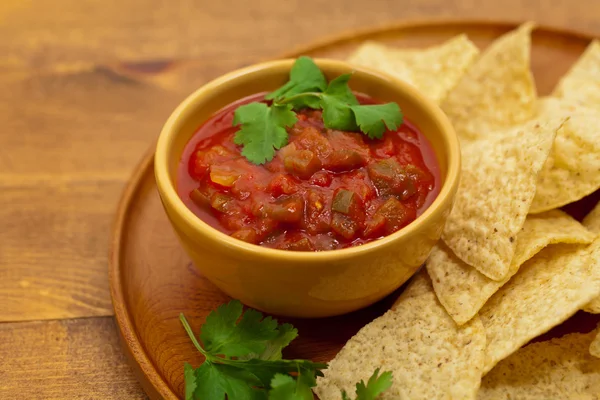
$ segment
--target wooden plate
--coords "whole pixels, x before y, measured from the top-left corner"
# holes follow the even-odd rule
[[[184,392],[183,363],[187,361],[196,366],[202,361],[178,321],[178,314],[184,312],[196,332],[208,313],[229,299],[202,276],[183,252],[168,222],[157,194],[152,167],[152,148],[137,168],[122,197],[115,224],[109,271],[112,296],[117,320],[125,349],[144,388],[152,399],[178,399]],[[499,35],[516,26],[512,24],[472,23],[436,23],[400,24],[341,35],[286,53],[285,57],[295,57],[302,54],[325,57],[342,58],[364,40],[376,40],[395,45],[419,47],[435,44],[463,32],[482,48]],[[388,308],[392,296],[369,308],[346,316],[319,320],[290,320],[299,330],[300,336],[286,351],[286,357],[329,361],[347,340],[363,326]],[[532,66],[540,94],[547,94],[589,43],[590,37],[576,33],[540,28],[533,33]],[[549,335],[555,335],[572,330],[591,331],[599,318],[580,313]],[[568,208],[572,214],[581,217],[599,200],[597,194]]]

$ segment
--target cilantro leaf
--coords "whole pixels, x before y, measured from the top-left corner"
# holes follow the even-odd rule
[[[313,400],[314,397],[310,386],[302,382],[300,378],[296,380],[292,377],[290,375],[276,374],[271,381],[271,389],[269,393],[269,400]]]
[[[330,129],[347,130],[352,131],[357,129],[354,115],[350,106],[359,105],[358,101],[348,86],[348,82],[352,74],[344,74],[336,78],[330,82],[326,90],[321,97],[321,107],[323,110],[323,118],[325,126]]]
[[[277,321],[269,317],[264,318],[260,312],[250,309],[243,312],[243,306],[239,301],[234,300],[210,313],[202,327],[200,337],[202,345],[197,339],[185,317],[180,315],[181,322],[196,348],[205,356],[205,362],[195,370],[188,364],[184,364],[185,388],[186,400],[230,400],[234,399],[249,400],[266,400],[274,377],[278,374],[287,375],[296,374],[298,384],[309,388],[316,385],[315,376],[323,376],[321,370],[327,368],[327,364],[314,362],[307,360],[282,360],[282,350],[299,334],[291,324],[278,325]],[[307,390],[303,389],[298,393],[303,393]]]
[[[392,103],[369,105],[358,105],[350,106],[357,124],[360,128],[362,132],[372,139],[380,139],[383,135],[387,127],[388,130],[396,130],[402,123],[403,119],[403,115],[397,103]]]
[[[249,371],[232,367],[227,365],[205,362],[195,372],[197,386],[193,393],[193,400],[225,400],[226,395],[228,399],[245,400],[266,400],[267,396],[265,391],[255,387],[261,384],[256,377]],[[188,392],[186,384],[186,394]]]
[[[270,317],[264,318],[260,312],[250,309],[244,313],[238,324],[237,321],[242,313],[242,304],[238,301],[233,301],[225,305],[220,306],[217,311],[210,314],[202,328],[201,338],[205,351],[215,354],[221,354],[227,357],[239,357],[254,353],[263,353],[267,348],[267,342],[279,337],[280,333],[277,329],[277,322]]]
[[[310,92],[323,92],[327,87],[327,82],[325,77],[319,68],[310,57],[304,56],[300,56],[295,62],[290,71],[290,78],[287,83],[275,91],[270,93],[265,97],[267,100],[284,99],[301,93]],[[311,107],[312,108],[319,108],[318,107]]]
[[[195,372],[192,366],[186,362],[184,365],[185,389],[185,400],[194,400],[194,393],[197,387],[196,380]]]
[[[323,376],[321,370],[327,368],[327,364],[321,363],[317,363],[307,360],[284,360],[270,361],[254,359],[244,361],[234,361],[235,365],[251,370],[256,377],[266,386],[268,386],[273,376],[278,373],[285,373],[283,374],[294,373],[301,371],[307,378],[311,375],[314,382],[314,375]]]
[[[366,385],[363,380],[356,384],[356,394],[357,396],[355,400],[374,400],[382,393],[391,387],[393,382],[392,379],[392,373],[389,371],[385,372],[379,375],[379,368],[374,371]],[[342,390],[342,400],[350,400],[346,392]]]
[[[293,340],[298,336],[298,331],[290,324],[281,324],[278,328],[278,335],[274,338],[266,343],[265,349],[261,354],[252,353],[238,358],[241,359],[246,359],[257,358],[263,360],[281,360],[282,356],[282,349],[286,347]]]
[[[241,128],[236,134],[234,140],[235,143],[243,146],[242,153],[248,160],[256,164],[262,164],[273,159],[276,150],[287,144],[288,136],[287,132],[285,128],[290,127],[296,123],[297,119],[296,115],[292,110],[292,105],[288,104],[284,105],[279,105],[273,104],[270,108],[267,104],[254,102],[238,107],[234,114],[233,125],[241,124]]]

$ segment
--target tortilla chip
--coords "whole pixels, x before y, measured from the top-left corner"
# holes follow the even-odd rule
[[[569,215],[559,210],[554,210],[546,213],[528,216],[521,231],[517,234],[515,252],[507,276],[501,281],[492,280],[460,260],[442,242],[434,248],[427,262],[427,270],[432,280],[434,289],[439,300],[457,324],[461,325],[473,318],[491,296],[501,288],[519,269],[522,264],[550,244],[563,243],[574,243],[587,244],[591,243],[595,236]]]
[[[498,362],[511,354],[532,339],[542,334],[566,320],[592,299],[600,294],[600,239],[596,239],[591,245],[571,245],[563,244],[550,246],[543,250],[522,266],[520,271],[491,298],[481,310],[479,314],[486,331],[487,343],[484,373],[492,369]]]
[[[560,80],[554,91],[553,96],[568,99],[576,102],[580,104],[600,110],[600,40],[593,41],[567,74]]]
[[[475,59],[479,52],[476,46],[465,35],[461,34],[437,46],[430,47],[426,49],[403,49],[393,48],[374,42],[367,42],[361,46],[349,57],[347,61],[362,66],[380,70],[394,76],[411,84],[424,93],[438,104],[455,85]]]
[[[583,311],[594,314],[600,314],[600,296],[598,296],[585,305],[582,309]]]
[[[598,203],[592,211],[585,217],[583,221],[583,225],[589,230],[599,235],[600,235],[600,203]]]
[[[590,354],[596,357],[600,358],[600,328],[589,347]]]
[[[547,121],[532,121],[519,128],[514,128],[497,138],[475,142],[463,149],[463,164],[461,180],[453,208],[447,221],[442,237],[445,242],[458,258],[477,269],[481,273],[494,280],[502,280],[507,276],[515,250],[515,238],[523,226],[530,205],[535,195],[537,176],[550,151],[556,132],[562,124],[564,120],[549,120]]]
[[[583,311],[594,314],[600,314],[600,296],[598,296],[585,305],[582,309]]]
[[[583,219],[583,224],[587,229],[596,234],[600,236],[600,203]],[[589,303],[584,306],[583,310],[587,312],[596,314],[600,314],[600,296],[598,296]]]
[[[377,399],[474,399],[480,383],[486,339],[481,321],[477,318],[459,328],[438,302],[425,270],[417,275],[392,308],[385,314],[364,327],[348,342],[329,365],[324,377],[319,379],[315,391],[321,400],[340,400],[340,389],[354,394],[356,383],[362,380],[366,381],[376,368],[393,373],[393,386]]]
[[[582,108],[572,112],[568,120],[557,133],[553,148],[538,178],[536,194],[531,205],[530,213],[537,213],[560,207],[578,200],[592,193],[600,187],[600,112],[592,112],[588,109]],[[556,107],[556,100],[545,100],[546,107],[552,109]],[[565,110],[562,115],[568,115],[569,111]],[[552,115],[560,115],[552,110]]]
[[[534,117],[537,96],[534,79],[530,69],[531,31],[535,25],[527,23],[495,40],[482,54],[480,58],[472,65],[442,103],[442,109],[446,112],[463,142],[475,140],[493,135],[493,133],[524,122]]]
[[[588,334],[575,333],[548,341],[533,343],[521,349],[510,357],[502,361],[487,375],[483,379],[480,391],[477,400],[511,399],[526,400],[598,399],[600,392],[600,359],[591,357],[587,350],[594,333]]]

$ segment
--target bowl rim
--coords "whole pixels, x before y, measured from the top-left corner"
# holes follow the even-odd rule
[[[240,252],[249,257],[258,257],[274,260],[283,260],[308,263],[351,258],[376,251],[413,234],[437,216],[447,201],[451,201],[459,184],[461,165],[461,153],[458,137],[448,118],[439,106],[411,85],[388,74],[338,60],[323,58],[312,58],[321,69],[345,69],[360,72],[377,84],[384,82],[394,86],[396,91],[402,92],[440,126],[448,165],[444,182],[437,196],[424,212],[409,224],[398,231],[370,242],[353,247],[315,252],[294,251],[269,248],[235,239],[211,226],[193,213],[181,199],[170,178],[168,162],[173,143],[179,133],[177,129],[180,120],[184,120],[197,110],[197,103],[201,102],[204,95],[221,86],[245,80],[253,74],[271,70],[290,69],[296,59],[289,58],[262,62],[229,72],[208,82],[187,96],[173,111],[163,126],[157,142],[154,160],[154,169],[155,177],[163,205],[179,216],[192,231],[222,244],[230,250]]]

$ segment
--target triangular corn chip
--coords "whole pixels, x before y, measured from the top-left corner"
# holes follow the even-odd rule
[[[587,229],[596,234],[600,236],[600,203],[583,219],[583,224]],[[596,314],[600,314],[600,296],[598,296],[589,303],[584,306],[583,310],[587,312]]]
[[[537,94],[533,77],[530,68],[531,32],[534,24],[527,23],[497,39],[484,51],[442,103],[442,108],[449,117],[462,142],[470,141],[488,137],[499,131],[524,122],[534,117]]]
[[[548,331],[566,320],[592,299],[600,294],[600,239],[596,239],[591,245],[571,245],[563,244],[550,246],[540,252],[521,267],[520,271],[489,300],[481,310],[479,314],[486,331],[487,341],[484,374],[492,369],[498,362],[507,357],[534,338]]]
[[[589,348],[590,354],[596,357],[600,358],[600,330],[599,328]]]
[[[532,121],[519,128],[514,128],[498,137],[473,143],[463,148],[463,165],[461,179],[454,206],[448,219],[442,237],[444,241],[457,257],[491,279],[502,280],[508,275],[516,244],[516,236],[522,228],[532,200],[535,194],[537,177],[549,153],[557,131],[565,120],[548,120],[546,121]]]
[[[558,339],[530,344],[501,362],[488,374],[484,377],[477,400],[530,400],[597,399],[600,392],[600,360],[589,355],[588,350],[593,334],[584,334],[577,333],[564,336]]]
[[[394,76],[411,84],[431,98],[434,102],[439,103],[455,85],[475,59],[479,52],[476,46],[464,34],[455,37],[439,45],[423,49],[409,49],[393,48],[374,42],[367,42],[362,45],[348,58],[349,62],[366,67],[380,70]]]
[[[584,106],[594,108],[600,110],[600,41],[594,40],[588,47],[579,59],[564,77],[560,81],[554,91],[553,96],[562,98],[574,101]]]
[[[460,260],[442,242],[434,249],[427,262],[427,270],[431,278],[437,296],[441,303],[456,322],[461,325],[473,318],[491,296],[501,288],[518,271],[520,266],[548,245],[559,243],[578,243],[582,244],[591,243],[595,236],[574,219],[562,211],[555,210],[537,215],[529,215],[526,220],[521,231],[517,234],[515,254],[512,260],[508,275],[501,281],[492,280]]]
[[[574,106],[571,102],[553,98],[547,98],[540,101],[540,118],[554,116],[569,116],[568,120],[557,134],[552,150],[538,178],[536,193],[529,212],[536,213],[553,209],[576,201],[592,193],[600,187],[600,110],[598,111],[580,106]]]
[[[458,327],[437,300],[428,276],[423,269],[413,280],[390,311],[364,327],[351,339],[331,362],[323,378],[319,378],[315,391],[321,400],[341,400],[340,390],[354,394],[356,381],[367,380],[376,368],[392,372],[394,382],[391,388],[377,398],[382,400],[401,399],[474,399],[481,380],[481,370],[485,345],[485,335],[480,321],[476,318],[462,327]]]

